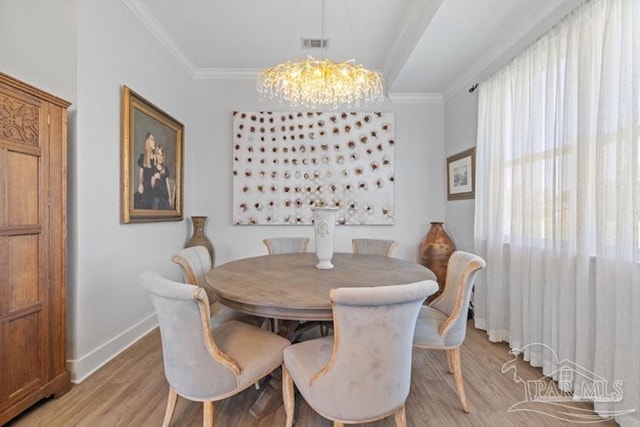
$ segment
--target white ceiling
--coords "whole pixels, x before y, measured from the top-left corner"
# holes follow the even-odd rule
[[[320,38],[322,34],[321,0],[149,0],[123,0],[141,21],[158,37],[188,71],[198,78],[234,77],[239,78],[253,78],[258,70],[292,59],[309,55],[342,61],[353,58],[368,68],[380,71],[385,79],[387,92],[398,93],[447,95],[478,78],[493,63],[523,47],[545,31],[583,0],[325,0],[324,37],[329,39],[329,46],[326,50],[300,48],[300,38]]]

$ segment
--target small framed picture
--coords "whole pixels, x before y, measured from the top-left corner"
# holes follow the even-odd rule
[[[447,186],[448,200],[474,199],[475,195],[475,147],[474,147],[451,156],[447,158]]]
[[[127,87],[123,85],[121,120],[122,131],[121,148],[121,221],[125,223],[163,221],[179,221],[183,219],[183,146],[184,126],[176,120]]]

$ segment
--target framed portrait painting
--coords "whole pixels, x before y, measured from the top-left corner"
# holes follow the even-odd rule
[[[162,221],[178,221],[183,219],[183,148],[184,128],[182,124],[126,86],[122,87],[122,99],[121,122],[122,127],[121,150],[121,219],[123,223]]]
[[[475,147],[473,147],[447,158],[447,188],[448,200],[474,199],[475,195]]]

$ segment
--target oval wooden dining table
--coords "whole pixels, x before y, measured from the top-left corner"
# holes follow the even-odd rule
[[[242,259],[226,263],[214,268],[206,274],[206,281],[214,297],[224,305],[246,313],[271,318],[305,321],[311,320],[320,321],[332,320],[332,310],[329,298],[329,289],[343,287],[370,287],[406,284],[426,280],[436,280],[435,274],[426,267],[409,261],[382,256],[345,253],[335,253],[332,260],[335,268],[328,270],[322,270],[315,268],[318,259],[314,253],[291,253],[264,256]]]

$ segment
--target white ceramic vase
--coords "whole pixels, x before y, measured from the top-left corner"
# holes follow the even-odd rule
[[[313,213],[315,236],[315,244],[318,261],[316,268],[321,269],[331,269],[335,266],[331,262],[334,251],[334,236],[335,220],[338,208],[324,207],[322,208],[312,208]]]

